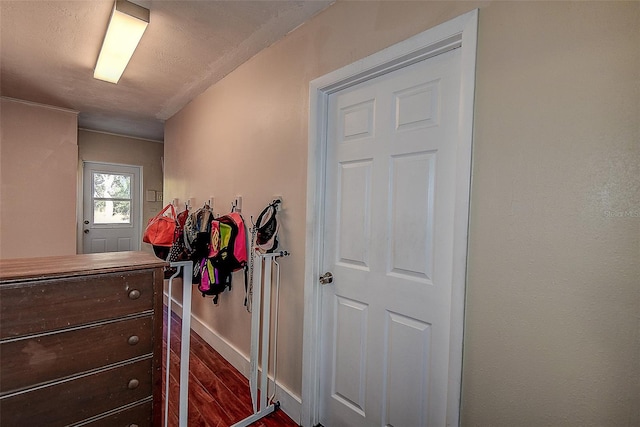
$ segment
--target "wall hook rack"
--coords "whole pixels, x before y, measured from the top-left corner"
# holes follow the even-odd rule
[[[241,212],[242,210],[242,196],[238,195],[239,196],[236,196],[232,202],[231,207],[231,212]]]

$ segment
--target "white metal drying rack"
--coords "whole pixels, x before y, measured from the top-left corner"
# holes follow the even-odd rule
[[[173,279],[177,277],[182,269],[183,273],[182,325],[181,334],[181,340],[179,390],[179,427],[188,427],[188,387],[189,365],[191,320],[191,313],[193,261],[182,261],[178,262],[171,262],[169,266],[177,268],[176,272],[170,277],[168,285],[167,317],[166,352],[165,391],[164,422],[164,427],[168,427],[168,416],[170,357],[171,317],[172,285]]]
[[[268,376],[270,333],[272,270],[273,265],[277,265],[276,286],[276,305],[278,297],[280,277],[278,264],[275,258],[291,255],[286,251],[278,251],[265,254],[255,253],[258,261],[254,267],[253,276],[255,285],[252,297],[251,342],[249,383],[253,409],[254,413],[230,427],[245,427],[273,412],[279,407],[279,403],[268,402]],[[179,390],[179,427],[188,427],[188,385],[191,319],[192,281],[193,261],[170,262],[170,267],[176,267],[177,271],[171,276],[168,283],[167,322],[167,333],[166,340],[167,344],[165,382],[165,404],[164,408],[165,420],[164,426],[168,427],[168,419],[171,319],[172,282],[183,270],[183,288],[181,340]],[[276,361],[274,361],[274,391],[276,382]],[[262,372],[258,372],[258,361],[261,357]],[[276,306],[275,335],[277,335],[277,304]],[[274,344],[274,359],[277,354]],[[261,391],[258,399],[258,390]],[[262,273],[264,263],[264,276]],[[258,378],[260,383],[258,388]]]
[[[249,383],[253,409],[254,413],[246,418],[232,425],[231,427],[245,427],[273,412],[279,407],[279,402],[268,401],[268,379],[270,332],[272,274],[272,265],[277,265],[276,284],[276,311],[274,341],[277,340],[277,307],[280,277],[279,268],[276,258],[291,255],[286,251],[278,251],[271,253],[254,253],[257,260],[252,271],[254,287],[252,295],[252,304],[250,366]],[[276,378],[277,348],[274,343],[274,398],[275,396]],[[258,372],[258,362],[261,358],[261,372]],[[258,399],[258,389],[260,391]]]

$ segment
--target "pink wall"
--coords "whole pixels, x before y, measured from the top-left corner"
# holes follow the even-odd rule
[[[77,141],[77,112],[2,98],[0,109],[1,126],[0,141],[0,259],[75,254],[76,250],[76,215],[78,146]]]
[[[306,196],[309,81],[472,9],[472,3],[384,2],[339,2],[328,8],[280,41],[257,55],[206,91],[168,121],[165,128],[165,193],[167,200],[195,198],[198,204],[215,195],[216,212],[227,210],[234,195],[243,195],[243,213],[247,221],[252,214],[255,220],[263,207],[277,195],[284,196],[284,209],[280,214],[282,247],[293,254],[282,261],[278,347],[278,381],[297,395],[301,394],[306,222]],[[206,325],[244,355],[249,355],[250,317],[243,306],[244,286],[238,277],[231,293],[224,293],[218,308],[195,293],[193,311]]]
[[[167,121],[165,137],[165,196],[203,200],[214,195],[221,210],[228,209],[232,196],[242,194],[246,218],[257,214],[275,193],[284,196],[283,247],[293,252],[282,264],[278,358],[278,380],[296,394],[300,392],[302,375],[302,336],[309,81],[474,8],[480,6],[474,137],[474,147],[461,424],[489,426],[540,425],[640,425],[637,397],[640,393],[638,314],[640,310],[639,271],[639,139],[640,2],[523,2],[339,1],[277,43],[250,59]],[[194,294],[194,313],[212,330],[244,354],[248,353],[249,317],[242,306],[244,290],[239,279],[231,294],[224,294],[218,307]]]

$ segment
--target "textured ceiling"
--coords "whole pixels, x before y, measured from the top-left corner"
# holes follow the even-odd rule
[[[209,1],[163,0],[137,0],[133,2],[150,9],[150,23],[118,85],[93,79],[93,70],[113,5],[113,0],[82,0],[78,1],[42,0],[0,0],[0,94],[3,96],[78,110],[80,127],[157,140],[163,140],[163,123],[196,96],[244,62],[332,3],[319,0],[294,1],[246,0]]]

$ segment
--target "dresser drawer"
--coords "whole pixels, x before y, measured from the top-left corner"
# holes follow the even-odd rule
[[[2,360],[0,367],[0,393],[7,392],[70,376],[147,354],[153,352],[152,331],[153,318],[150,314],[139,317],[105,323],[49,334],[0,342],[0,353]]]
[[[0,410],[3,426],[45,426],[50,427],[65,426],[150,397],[152,389],[151,382],[152,360],[149,358],[139,361],[85,376],[20,393],[0,397]]]
[[[152,403],[148,401],[143,403],[127,408],[105,417],[91,422],[81,424],[82,427],[130,427],[134,426],[141,427],[152,427]]]
[[[112,319],[126,315],[153,309],[153,287],[155,280],[154,269],[129,272],[104,274],[16,283],[5,283],[0,286],[0,325],[0,339],[10,338],[75,326],[98,321]]]

